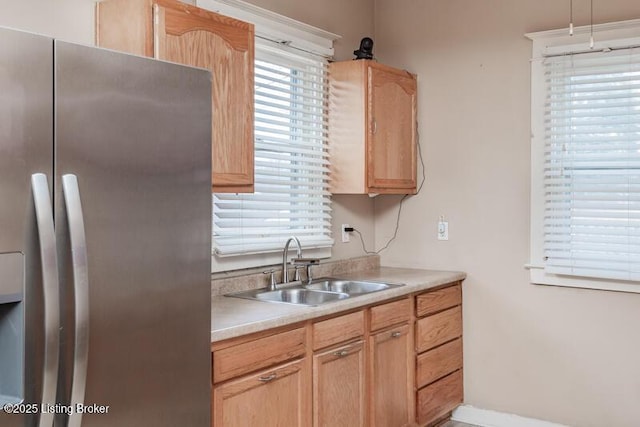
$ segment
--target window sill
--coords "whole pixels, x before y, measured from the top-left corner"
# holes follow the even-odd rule
[[[636,293],[640,293],[640,283],[636,282],[617,280],[611,280],[591,278],[586,278],[569,276],[553,274],[545,272],[543,266],[528,264],[524,267],[530,270],[530,280],[532,284],[554,286],[578,288],[609,291]]]
[[[211,272],[215,273],[259,267],[263,268],[267,266],[282,265],[282,251],[272,253],[247,255],[242,255],[230,257],[217,257],[212,254],[211,261]],[[325,259],[331,257],[331,248],[321,248],[317,249],[303,249],[302,253],[304,258],[310,258]],[[296,249],[293,244],[289,249],[289,259],[295,257]]]

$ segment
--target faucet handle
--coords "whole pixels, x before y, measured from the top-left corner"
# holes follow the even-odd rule
[[[263,274],[268,274],[270,275],[269,279],[269,283],[267,287],[267,290],[271,291],[276,290],[275,270],[273,269],[269,269],[271,270],[264,271]]]
[[[312,280],[312,274],[311,267],[317,264],[310,263],[306,265],[307,283],[309,283],[310,284]]]
[[[294,281],[299,281],[301,280],[300,276],[300,272],[299,270],[305,267],[305,265],[295,264],[294,265],[295,272],[294,275]]]
[[[297,266],[301,266],[306,267],[307,278],[307,282],[310,283],[312,279],[311,267],[320,263],[320,259],[306,258],[295,258],[290,261],[296,268],[296,278],[298,278],[299,272],[298,274]]]

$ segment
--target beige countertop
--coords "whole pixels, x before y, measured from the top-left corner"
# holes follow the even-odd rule
[[[399,284],[405,284],[405,286],[355,297],[314,307],[256,301],[222,296],[212,296],[212,313],[211,342],[215,342],[277,327],[283,326],[364,306],[439,286],[448,283],[464,279],[467,275],[462,272],[382,267],[375,269],[339,275],[339,278],[368,280]]]

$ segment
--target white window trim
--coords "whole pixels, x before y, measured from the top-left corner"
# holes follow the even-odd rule
[[[530,264],[524,266],[530,270],[530,281],[535,284],[640,293],[640,283],[630,281],[575,277],[552,274],[545,272],[543,263],[544,253],[543,247],[544,239],[543,225],[544,211],[544,187],[543,182],[544,160],[544,95],[545,91],[542,67],[543,56],[584,51],[589,51],[590,26],[574,27],[574,35],[569,37],[568,28],[525,34],[533,43],[531,66],[531,195],[530,228]],[[636,46],[640,44],[640,19],[610,23],[593,25],[594,43],[594,50],[601,50],[607,48]]]
[[[247,22],[254,24],[256,37],[256,45],[263,43],[276,43],[281,48],[290,49],[294,51],[301,51],[331,59],[334,53],[333,44],[340,36],[242,1],[238,0],[196,0],[196,6]],[[282,264],[282,252],[270,253],[243,255],[231,257],[216,257],[212,252],[211,263],[212,273],[264,266]],[[325,259],[331,257],[332,251],[331,246],[326,248],[304,249],[303,255],[307,258]],[[295,245],[290,245],[289,254],[295,254]]]
[[[341,36],[292,19],[240,0],[196,0],[196,6],[254,24],[256,37],[277,42],[301,50],[328,58],[332,58],[334,54],[333,42],[341,38]]]

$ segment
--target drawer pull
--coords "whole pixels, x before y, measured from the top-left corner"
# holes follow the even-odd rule
[[[399,331],[395,331],[391,333],[391,337],[393,338],[397,338],[401,336],[403,334]]]
[[[334,352],[334,355],[339,357],[343,357],[349,354],[350,353],[346,350],[342,350],[340,351]]]
[[[273,380],[277,377],[277,375],[276,373],[272,373],[272,374],[266,376],[262,376],[257,379],[262,382],[269,382]]]

